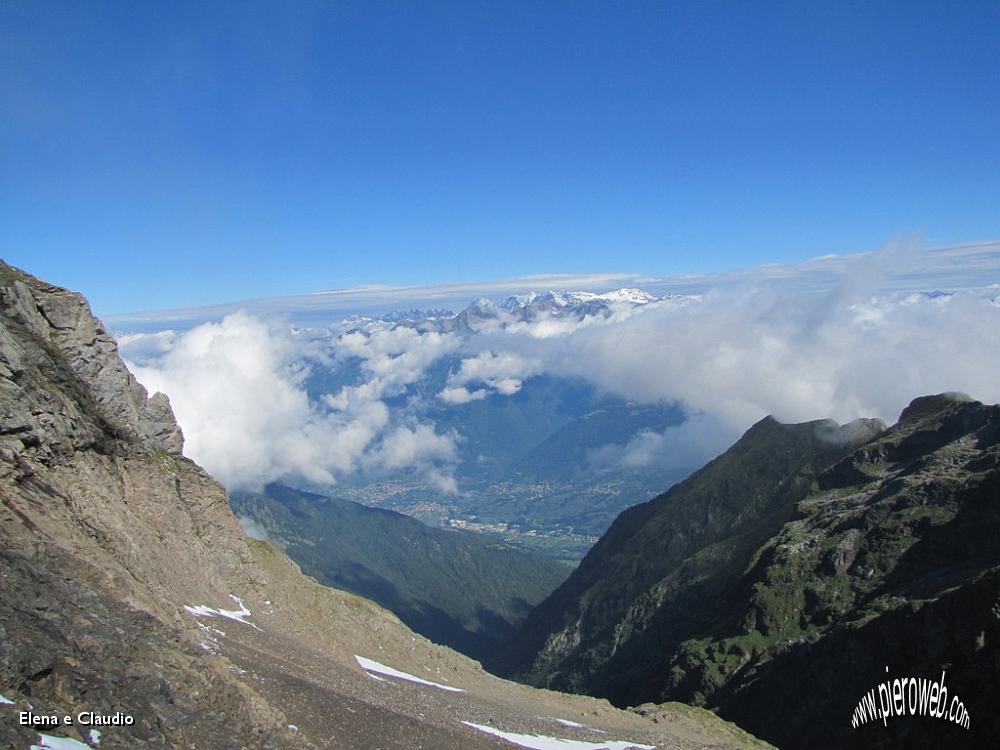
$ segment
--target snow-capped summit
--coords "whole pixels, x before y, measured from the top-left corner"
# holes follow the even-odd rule
[[[470,311],[474,311],[481,314],[496,315],[498,309],[496,304],[487,298],[479,298],[479,299],[470,304],[467,310]]]
[[[617,290],[605,293],[597,296],[598,298],[611,302],[627,302],[636,305],[643,305],[657,300],[658,298],[642,290],[633,288],[622,288]]]
[[[571,315],[582,317],[589,315],[611,315],[612,306],[625,305],[645,305],[658,299],[643,290],[624,288],[604,293],[598,293],[582,291],[570,292],[549,291],[544,293],[532,293],[509,296],[501,302],[500,309],[520,320],[531,320],[542,314],[562,316]]]
[[[526,306],[530,304],[540,296],[537,292],[528,293],[508,296],[500,303],[500,309],[506,312],[510,312]],[[551,292],[549,294],[555,294]]]
[[[455,313],[451,310],[447,309],[434,308],[436,309],[413,309],[401,311],[394,311],[383,314],[378,319],[385,322],[420,321],[454,317]]]

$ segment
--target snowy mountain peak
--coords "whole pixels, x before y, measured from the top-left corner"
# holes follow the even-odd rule
[[[495,316],[498,311],[497,305],[492,301],[486,298],[480,298],[468,306],[467,311],[477,313],[482,315]]]
[[[656,297],[642,290],[630,288],[625,288],[603,293],[598,293],[583,291],[568,292],[548,291],[544,293],[530,293],[509,296],[500,303],[500,310],[524,318],[532,317],[539,313],[561,314],[570,313],[582,315],[607,314],[611,306],[620,304],[641,305],[656,301]]]
[[[622,288],[617,290],[598,295],[598,298],[611,302],[628,302],[637,305],[641,305],[656,301],[658,298],[642,290],[634,288]]]
[[[538,293],[531,292],[531,293],[512,295],[505,298],[500,304],[500,309],[506,312],[511,312],[520,308],[525,307],[533,302],[540,296]]]
[[[435,308],[433,309],[414,309],[402,311],[395,311],[383,314],[378,319],[385,322],[418,321],[425,320],[432,320],[440,318],[449,318],[454,317],[455,313],[448,309]]]

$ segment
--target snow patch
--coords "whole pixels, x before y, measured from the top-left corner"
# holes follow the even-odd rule
[[[394,677],[419,684],[425,685],[452,692],[465,692],[460,688],[444,685],[430,681],[421,678],[392,668],[375,661],[356,655],[355,657],[361,667],[370,672],[374,672],[383,675]]]
[[[606,734],[603,730],[596,729],[577,722],[556,717],[539,716],[538,718],[545,720],[549,720],[557,722],[564,726],[571,728],[584,729],[597,733]]]
[[[225,637],[225,632],[199,622],[197,624],[199,628],[205,632],[221,637]]]
[[[618,740],[595,742],[558,738],[541,735],[534,735],[505,732],[489,726],[463,721],[462,723],[479,731],[504,739],[513,744],[533,750],[626,750],[637,748],[641,750],[655,750],[654,746],[647,745],[634,742]]]
[[[39,742],[42,744],[34,744],[30,746],[30,750],[91,750],[90,746],[74,739],[43,734],[39,734]]]
[[[96,747],[100,744],[101,731],[92,728],[89,732],[89,740],[90,744]]]
[[[245,619],[253,614],[245,606],[241,598],[230,594],[230,598],[234,600],[239,606],[239,610],[229,610],[212,608],[205,605],[185,605],[184,608],[192,615],[196,617],[204,617],[217,616],[227,618],[250,626],[258,630],[262,630],[259,626]]]

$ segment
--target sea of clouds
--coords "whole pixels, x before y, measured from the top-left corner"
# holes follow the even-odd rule
[[[689,465],[706,461],[767,413],[783,421],[877,417],[891,423],[915,395],[958,390],[989,403],[1000,399],[1000,290],[996,247],[984,267],[982,253],[956,252],[956,259],[975,259],[957,285],[948,266],[940,268],[936,280],[951,279],[951,284],[932,285],[935,276],[913,270],[942,260],[909,243],[897,243],[876,253],[830,258],[817,282],[816,265],[777,267],[704,281],[697,295],[675,296],[641,306],[615,304],[609,317],[516,319],[488,320],[475,335],[383,325],[355,331],[295,327],[285,314],[238,310],[188,329],[119,334],[120,348],[134,374],[149,390],[167,393],[186,438],[185,452],[232,489],[252,488],[289,475],[322,485],[356,472],[412,471],[443,492],[459,491],[454,477],[461,435],[439,428],[427,415],[430,407],[462,408],[468,402],[511,397],[532,376],[543,374],[584,380],[605,391],[639,403],[680,403],[690,420],[664,432],[642,432],[625,445],[609,445],[591,455],[592,466]],[[339,368],[353,361],[360,374],[356,382],[310,400],[303,384],[313,368]],[[430,399],[397,399],[444,355],[458,358],[445,386]]]

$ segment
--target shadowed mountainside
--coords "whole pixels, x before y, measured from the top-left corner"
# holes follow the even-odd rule
[[[398,615],[406,624],[429,639],[480,659],[509,637],[530,610],[570,574],[569,567],[537,554],[470,532],[430,527],[412,518],[389,510],[370,508],[348,500],[309,493],[272,483],[258,493],[231,493],[229,502],[239,518],[247,520],[319,582],[369,598]]]
[[[1000,687],[1000,409],[946,393],[914,400],[891,429],[875,421],[859,421],[840,427],[828,420],[788,426],[767,418],[750,429],[729,451],[665,494],[623,513],[569,579],[531,614],[512,644],[489,663],[497,671],[539,685],[608,697],[619,706],[674,699],[710,707],[781,746],[788,748],[990,746],[1000,743],[994,711]],[[947,686],[961,697],[973,718],[970,730],[932,719],[905,718],[851,729],[851,714],[864,693],[885,679],[888,675],[937,677],[947,669]]]

